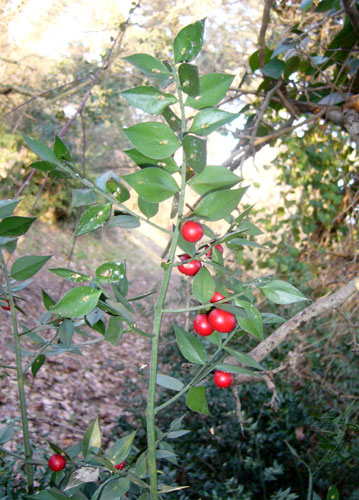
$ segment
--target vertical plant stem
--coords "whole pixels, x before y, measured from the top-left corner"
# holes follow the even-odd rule
[[[158,489],[156,455],[155,407],[156,382],[158,366],[158,354],[160,338],[160,331],[165,299],[172,270],[172,264],[174,260],[179,234],[179,230],[183,215],[186,179],[186,166],[185,157],[183,156],[181,171],[181,186],[178,205],[177,221],[170,245],[168,261],[169,265],[165,272],[158,300],[155,309],[153,329],[152,350],[151,354],[149,388],[146,413],[147,431],[147,437],[149,464],[150,484],[150,496],[151,500],[158,500]],[[186,122],[182,94],[180,90],[180,85],[175,68],[172,68],[172,72],[177,89],[181,108],[182,122],[182,133],[186,133]]]
[[[2,250],[0,250],[0,258],[1,266],[3,270],[7,288],[7,293],[10,306],[13,331],[15,352],[16,356],[16,366],[18,390],[19,396],[21,417],[25,458],[28,462],[32,457],[32,451],[30,443],[28,424],[24,383],[24,373],[22,369],[22,361],[21,354],[20,339],[18,331],[14,300],[10,283],[10,279]],[[30,463],[26,462],[25,469],[27,480],[27,485],[28,493],[33,493],[33,467]]]

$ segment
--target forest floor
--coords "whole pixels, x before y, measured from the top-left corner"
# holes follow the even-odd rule
[[[125,334],[116,348],[105,341],[82,350],[82,356],[70,353],[48,358],[34,378],[29,371],[26,376],[26,388],[31,435],[34,448],[48,449],[47,441],[52,441],[63,448],[81,440],[90,422],[98,415],[105,442],[115,435],[121,438],[121,425],[133,420],[130,404],[145,405],[150,349],[149,339],[138,335]],[[136,230],[127,231],[120,229],[90,233],[77,239],[71,263],[67,259],[71,252],[73,230],[46,225],[37,220],[26,237],[20,241],[16,253],[11,259],[24,255],[55,255],[47,263],[46,268],[65,267],[92,275],[99,263],[126,258],[128,279],[130,284],[128,298],[159,289],[162,271],[159,265],[162,251],[151,238]],[[36,320],[46,311],[42,302],[41,288],[56,300],[74,285],[59,278],[43,267],[32,284],[19,293],[23,299],[20,305],[27,315],[18,317],[21,325],[34,326]],[[12,419],[17,419],[19,441],[21,437],[17,385],[13,370],[1,369],[0,414],[0,425]],[[13,348],[10,312],[0,310],[0,348],[2,364],[13,365],[15,357]],[[151,318],[157,292],[134,304],[137,315],[137,326],[144,331],[152,332]],[[167,303],[174,305],[183,300],[183,281],[175,271],[171,279]],[[161,330],[169,332],[174,319],[168,315],[164,320]],[[24,340],[23,348],[35,350],[33,344]],[[100,334],[90,330],[91,338],[98,338]],[[78,336],[77,342],[83,342],[83,338]],[[25,364],[30,359],[25,357]]]

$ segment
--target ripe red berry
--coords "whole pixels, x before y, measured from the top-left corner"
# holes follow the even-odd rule
[[[214,303],[221,300],[225,298],[225,296],[224,296],[218,292],[216,291],[215,291],[210,301],[212,303]]]
[[[208,316],[209,322],[214,329],[219,332],[224,333],[229,333],[235,328],[236,324],[236,320],[235,315],[227,311],[222,310],[216,308],[211,311]]]
[[[7,299],[3,299],[5,303],[6,301],[7,305],[3,306],[0,307],[5,310],[10,310],[10,304],[8,300]]]
[[[223,255],[224,250],[222,245],[220,244],[216,244],[214,248],[216,249]],[[209,258],[213,257],[212,256],[213,248],[211,248],[206,252],[206,256]]]
[[[214,330],[208,321],[208,318],[207,314],[198,314],[194,319],[193,323],[193,327],[196,333],[201,336],[208,336],[212,334]]]
[[[64,469],[66,465],[66,460],[63,455],[57,454],[53,454],[48,460],[48,464],[49,468],[53,471],[60,471]]]
[[[190,276],[194,276],[200,269],[202,265],[200,261],[199,261],[195,259],[191,261],[182,265],[178,266],[178,270],[183,274]],[[179,256],[180,260],[183,261],[187,260],[191,258],[189,254],[183,254]]]
[[[181,232],[183,239],[189,242],[193,243],[198,241],[203,237],[204,231],[204,230],[201,224],[195,221],[187,221],[182,225]]]
[[[218,370],[214,373],[214,377],[213,377],[215,385],[219,387],[220,388],[227,388],[231,385],[233,378],[231,373],[225,372]]]
[[[126,461],[124,461],[116,465],[115,466],[116,469],[121,470],[125,467],[126,463]]]

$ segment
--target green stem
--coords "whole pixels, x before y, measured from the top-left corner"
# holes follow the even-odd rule
[[[10,306],[13,330],[15,352],[16,356],[16,367],[18,388],[20,407],[23,435],[23,439],[25,455],[25,460],[31,460],[32,456],[32,451],[30,443],[25,393],[24,382],[24,374],[22,369],[21,346],[18,331],[14,300],[11,287],[10,280],[2,250],[0,250],[0,259],[7,287],[7,294]],[[29,463],[25,463],[25,470],[27,478],[27,488],[29,494],[33,493],[33,466]]]
[[[3,364],[0,364],[0,368],[8,369],[12,369],[16,370],[16,366],[7,365]]]
[[[151,500],[158,500],[158,488],[156,458],[156,443],[155,420],[155,405],[156,383],[158,364],[158,355],[160,336],[160,330],[163,313],[163,308],[172,271],[172,266],[169,266],[165,272],[158,300],[156,306],[154,315],[152,348],[150,366],[149,388],[146,413],[148,453],[149,461],[150,489],[150,496]],[[179,198],[177,220],[170,247],[169,254],[169,262],[173,264],[179,235],[179,230],[183,215],[186,180],[186,164],[184,156],[183,158],[181,172],[181,188]],[[173,67],[172,72],[175,80],[181,108],[182,120],[182,132],[186,133],[186,122],[184,109],[184,105],[180,89],[180,85],[177,74]]]

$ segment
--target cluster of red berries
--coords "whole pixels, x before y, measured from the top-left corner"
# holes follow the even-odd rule
[[[226,333],[232,332],[236,325],[236,320],[235,315],[230,312],[221,309],[215,308],[208,313],[199,314],[194,318],[193,325],[194,331],[201,336],[209,336],[215,331]],[[187,221],[182,225],[181,232],[183,239],[192,243],[198,242],[203,237],[204,231],[202,225],[195,221]],[[190,276],[196,275],[203,264],[198,260],[194,259],[189,262],[178,266],[178,270],[183,274]],[[226,372],[216,371],[214,375],[214,382],[218,387],[225,388],[230,386],[232,382],[232,375]],[[225,299],[225,296],[215,291],[210,301],[212,303]],[[183,254],[179,256],[181,261],[186,261],[191,258],[189,254]],[[208,258],[212,258],[212,247],[205,253]],[[223,254],[223,249],[222,245],[218,244],[214,247]]]

